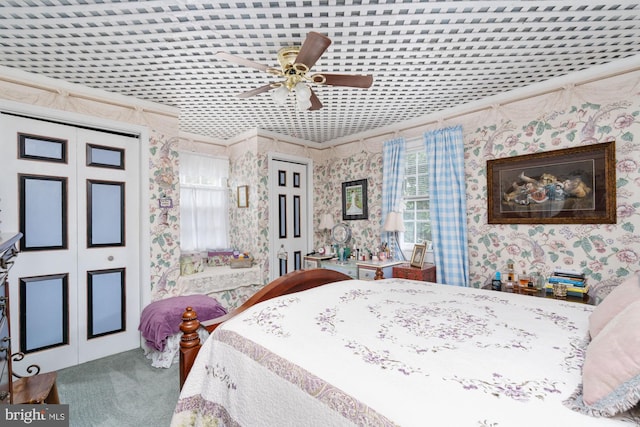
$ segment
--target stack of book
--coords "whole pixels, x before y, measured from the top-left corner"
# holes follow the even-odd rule
[[[556,268],[548,279],[546,286],[547,290],[553,289],[553,284],[563,284],[567,285],[567,293],[573,293],[584,294],[588,292],[588,285],[584,273],[573,270]]]

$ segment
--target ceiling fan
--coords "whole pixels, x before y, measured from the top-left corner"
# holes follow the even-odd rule
[[[332,42],[326,35],[315,32],[309,32],[302,46],[284,47],[278,51],[278,60],[280,68],[269,67],[225,52],[217,52],[216,56],[230,62],[264,71],[275,76],[284,78],[284,81],[271,83],[237,95],[241,98],[248,98],[271,90],[275,100],[280,104],[284,104],[290,92],[295,92],[297,102],[299,110],[319,110],[323,106],[318,97],[308,84],[368,88],[373,84],[373,77],[369,75],[351,75],[324,73],[309,74],[310,70]]]

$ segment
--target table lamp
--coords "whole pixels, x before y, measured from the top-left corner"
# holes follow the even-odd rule
[[[321,216],[321,218],[319,228],[321,230],[329,230],[329,235],[335,224],[333,218],[331,214],[326,213]]]
[[[400,252],[401,258],[403,260],[405,259],[404,255],[400,246],[397,242],[398,240],[398,232],[404,232],[405,230],[402,214],[393,211],[388,213],[383,227],[384,231],[391,233],[393,239],[393,243],[390,247],[391,252],[391,258],[395,260],[395,247],[397,246]]]

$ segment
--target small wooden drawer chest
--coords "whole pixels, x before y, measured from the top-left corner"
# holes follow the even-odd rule
[[[393,267],[392,274],[394,278],[400,278],[423,281],[432,282],[436,282],[436,268],[434,264],[426,263],[423,264],[422,268],[414,267],[407,263],[408,264],[403,264]]]

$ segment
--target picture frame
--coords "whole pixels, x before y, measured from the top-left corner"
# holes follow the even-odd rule
[[[487,186],[488,224],[616,224],[616,190],[615,141],[492,160],[487,160]]]
[[[343,220],[363,220],[368,219],[367,180],[364,179],[342,183],[342,216]]]
[[[417,268],[422,268],[427,250],[426,244],[415,244],[413,250],[411,258],[410,265]]]
[[[240,208],[246,208],[249,206],[248,201],[248,185],[237,186],[237,207]]]

